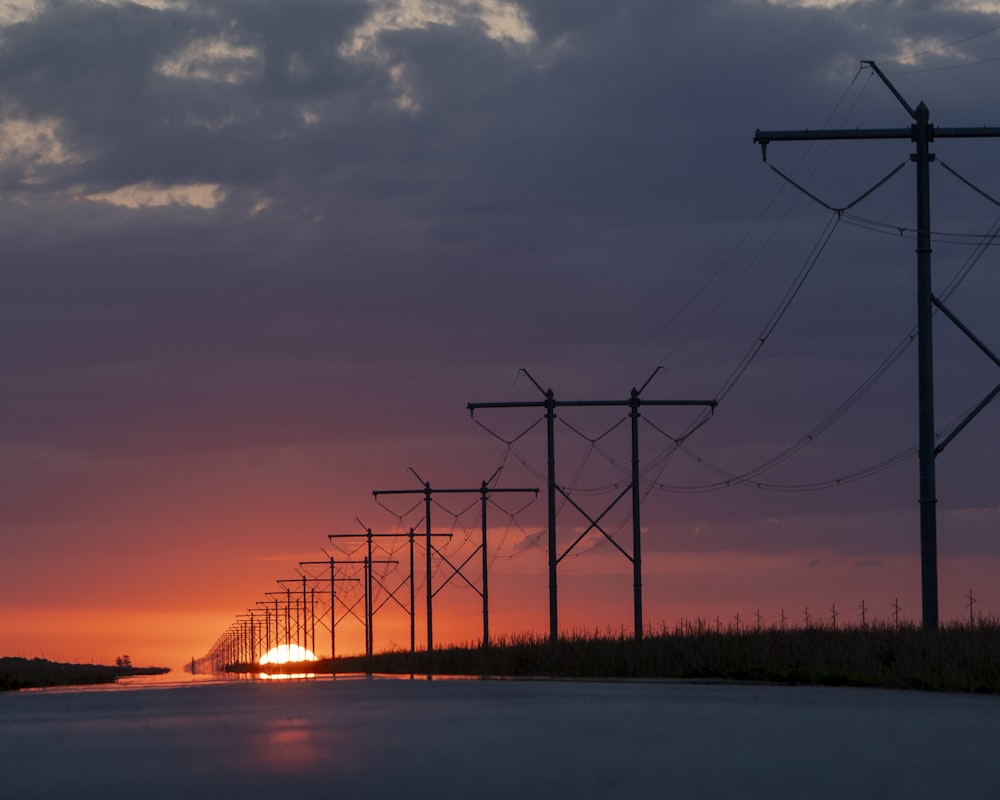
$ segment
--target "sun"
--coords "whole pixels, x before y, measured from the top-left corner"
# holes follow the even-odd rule
[[[259,661],[260,665],[273,664],[282,664],[293,662],[318,661],[317,656],[307,649],[297,644],[292,644],[288,645],[282,644],[273,648],[261,657]]]

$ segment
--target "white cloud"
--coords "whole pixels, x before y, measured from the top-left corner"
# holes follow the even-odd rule
[[[225,38],[201,38],[192,41],[175,53],[162,60],[157,67],[157,73],[169,77],[204,80],[234,84],[240,83],[257,75],[263,67],[263,55],[257,47],[232,42]]]
[[[2,0],[0,3],[0,27],[3,27],[27,21],[39,15],[41,9],[39,0]]]
[[[420,104],[406,75],[405,66],[391,61],[379,45],[379,38],[384,32],[407,30],[423,30],[433,26],[457,27],[465,20],[473,19],[479,23],[488,37],[507,46],[525,47],[535,43],[537,36],[520,6],[509,0],[377,0],[369,17],[353,30],[351,37],[340,46],[339,51],[344,58],[373,61],[384,65],[398,93],[395,102],[398,109],[413,112],[420,110]]]
[[[112,191],[85,195],[83,199],[106,203],[132,209],[178,205],[195,207],[209,210],[217,207],[225,200],[225,192],[219,184],[208,183],[182,184],[167,186],[160,186],[147,182],[117,188]]]
[[[0,163],[20,165],[29,177],[34,175],[39,167],[48,167],[83,162],[83,157],[67,144],[61,134],[61,122],[53,117],[43,117],[36,120],[14,117],[0,121]]]
[[[536,35],[519,6],[507,0],[403,0],[399,2],[381,0],[375,3],[371,15],[353,31],[353,37],[341,46],[341,53],[346,56],[378,58],[382,55],[378,48],[378,36],[387,31],[425,29],[432,25],[456,26],[462,18],[475,17],[483,24],[485,31],[490,38],[508,44],[529,45],[536,39]]]
[[[32,20],[42,13],[44,6],[42,0],[0,0],[0,28]],[[185,9],[190,7],[190,0],[94,0],[95,4],[116,6],[137,5],[157,10],[178,9]]]

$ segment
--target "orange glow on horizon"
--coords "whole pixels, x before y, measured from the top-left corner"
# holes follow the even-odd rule
[[[261,657],[259,661],[260,665],[273,664],[283,664],[293,662],[316,661],[318,660],[316,655],[307,649],[297,644],[288,645],[282,644],[273,648]]]
[[[317,656],[309,650],[297,644],[282,644],[273,648],[261,657],[259,661],[260,665],[294,663],[318,660]],[[313,673],[297,673],[293,674],[277,673],[268,673],[262,671],[259,676],[266,679],[282,679],[314,677]]]

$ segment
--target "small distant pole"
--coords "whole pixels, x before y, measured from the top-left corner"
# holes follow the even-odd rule
[[[894,609],[893,613],[894,619],[894,624],[897,629],[899,628],[899,620],[901,608],[898,602],[898,597],[894,601]]]
[[[811,617],[809,613],[808,606],[805,606],[804,610],[804,614],[805,624],[807,629],[811,627]]]
[[[837,628],[837,621],[838,613],[834,602],[831,607],[832,627],[835,631]]]
[[[780,614],[780,629],[784,632],[786,628],[786,624],[787,618],[783,608],[782,607]]]
[[[760,632],[761,628],[761,617],[760,610],[757,608],[755,616],[756,621],[755,622],[755,627],[757,632]]]
[[[738,611],[735,616],[735,630],[738,634],[740,630],[741,619]]]
[[[866,629],[867,627],[867,620],[866,616],[868,611],[863,598],[860,605],[861,628]]]
[[[971,629],[974,625],[974,614],[973,607],[976,602],[976,600],[973,595],[971,587],[967,596],[968,600],[967,605],[969,609],[969,625]]]

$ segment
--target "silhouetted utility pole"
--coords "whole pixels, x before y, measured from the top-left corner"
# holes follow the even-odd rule
[[[254,617],[252,612],[248,614],[238,614],[236,618],[238,622],[240,634],[239,641],[239,661],[242,663],[252,663],[255,659],[254,652],[253,639]]]
[[[363,582],[362,598],[364,602],[364,618],[358,617],[355,609],[359,600],[355,600],[350,606],[342,601],[345,610],[341,620],[349,614],[361,623],[365,631],[366,643],[366,653],[367,655],[370,625],[368,614],[368,577],[369,563],[368,559],[336,559],[336,565],[362,565],[364,579],[337,577],[334,583],[339,582]],[[334,610],[331,614],[331,658],[335,658],[335,629],[338,622]],[[331,588],[331,601],[335,602],[336,598],[335,590]]]
[[[423,481],[411,467],[410,471],[424,484],[424,489],[398,490],[381,490],[374,493],[376,497],[381,494],[416,494],[421,493],[425,495],[425,520],[429,518],[430,508],[429,498],[433,493],[448,494],[479,494],[481,505],[481,544],[457,567],[437,548],[432,549],[448,566],[452,571],[436,588],[431,587],[430,557],[428,551],[428,651],[432,650],[432,628],[431,615],[432,599],[457,575],[474,591],[482,598],[483,630],[482,648],[489,647],[488,554],[487,509],[491,494],[510,493],[533,493],[537,496],[539,490],[535,488],[490,488],[488,484],[495,479],[500,469],[476,488],[461,488],[441,489],[431,488],[429,483]],[[476,586],[462,571],[481,552],[482,588]]]
[[[270,628],[271,624],[270,619],[270,601],[256,601],[256,605],[263,606],[265,613],[265,632],[266,648],[265,653],[269,653],[272,648],[271,641],[271,633]]]
[[[305,614],[306,608],[305,609],[306,587],[305,582],[300,575],[299,577],[288,579],[278,579],[277,582],[288,591],[288,603],[291,605],[291,588],[285,584],[293,584],[297,586],[300,580],[302,580],[302,595],[301,602],[298,596],[295,597],[295,619],[296,643],[304,649],[308,643],[306,636]]]
[[[277,647],[278,639],[278,622],[279,618],[278,611],[278,598],[281,597],[285,598],[285,620],[284,629],[286,650],[290,649],[291,641],[290,610],[290,590],[286,588],[280,592],[265,592],[265,596],[274,597],[275,607],[275,620],[276,632],[275,641]]]
[[[932,295],[931,266],[930,185],[929,166],[935,155],[929,152],[929,144],[937,138],[1000,137],[1000,127],[941,128],[929,123],[929,109],[923,101],[914,110],[873,61],[862,61],[881,79],[915,122],[907,128],[779,131],[756,131],[754,142],[760,143],[765,161],[767,144],[773,141],[790,141],[902,139],[914,142],[916,151],[910,157],[916,164],[917,260],[918,378],[919,436],[918,441],[920,494],[919,498],[922,584],[922,615],[924,628],[936,628],[939,620],[938,600],[935,457],[959,430],[967,424],[1000,390],[1000,386],[962,422],[940,446],[935,446],[932,322],[933,305],[942,306]],[[985,351],[985,346],[973,337],[974,342]],[[986,350],[987,354],[999,365],[998,359]],[[960,326],[967,335],[972,336],[964,326]]]
[[[640,406],[706,406],[714,409],[718,403],[714,400],[641,400],[640,394],[659,371],[659,367],[639,389],[633,388],[628,400],[598,400],[556,401],[552,388],[546,390],[525,370],[521,370],[543,395],[544,400],[520,402],[469,403],[467,407],[474,416],[476,409],[505,408],[545,408],[547,440],[548,564],[549,581],[550,640],[555,642],[558,638],[557,566],[591,530],[597,530],[633,564],[635,640],[641,640],[643,632],[640,505],[641,497],[639,474],[638,425]],[[624,406],[630,408],[632,468],[630,483],[596,519],[584,511],[556,481],[555,468],[555,442],[554,427],[557,407],[609,407]],[[600,520],[631,490],[632,497],[633,553],[629,554],[600,526]],[[590,524],[565,552],[559,554],[557,548],[556,493],[562,495]]]
[[[365,599],[366,657],[370,660],[373,653],[373,620],[374,612],[373,583],[377,582],[395,601],[394,593],[385,587],[381,580],[374,578],[373,571],[373,564],[398,564],[397,560],[373,560],[373,539],[396,534],[375,534],[357,519],[365,533],[329,534],[328,538],[332,541],[349,538],[365,537],[367,548],[367,554],[364,560],[365,574]],[[352,563],[345,561],[339,562],[340,563]]]
[[[424,498],[425,545],[426,557],[426,601],[427,623],[427,653],[433,652],[433,598],[435,594],[432,584],[432,553],[435,553],[454,569],[454,567],[438,549],[433,546],[432,539],[436,537],[451,537],[451,534],[431,534],[431,502],[434,494],[450,494],[474,492],[479,492],[481,489],[450,489],[432,488],[429,482],[423,480],[412,467],[408,470],[423,484],[423,488],[419,489],[377,490],[373,491],[373,495],[376,499],[382,495],[393,495],[422,494]],[[448,580],[455,574],[461,574],[459,567]]]
[[[359,582],[359,578],[336,577],[335,566],[335,560],[334,556],[329,556],[327,561],[302,561],[298,563],[300,567],[312,565],[325,565],[329,564],[330,572],[329,578],[323,578],[310,576],[310,580],[318,582],[325,581],[330,582],[330,608],[331,660],[335,659],[336,595],[336,582]],[[315,649],[315,634],[313,635],[313,643]],[[335,666],[331,666],[335,675]]]

